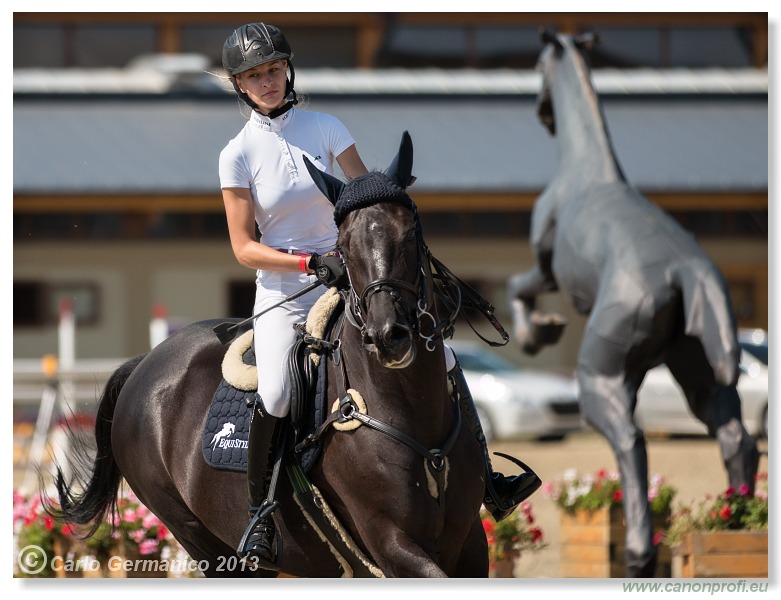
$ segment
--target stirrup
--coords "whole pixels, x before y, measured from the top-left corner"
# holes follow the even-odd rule
[[[265,503],[259,507],[255,511],[239,543],[236,551],[239,557],[250,559],[254,566],[273,571],[280,571],[280,566],[273,548],[276,535],[276,530],[271,513],[279,506],[277,501],[269,504]],[[258,543],[249,548],[250,540],[256,532],[261,539],[266,537],[269,529],[273,532],[271,540],[267,540],[268,556],[265,552],[266,548]],[[264,527],[265,531],[256,531],[260,526]]]
[[[513,512],[519,504],[532,495],[541,486],[542,481],[530,467],[515,457],[499,452],[493,453],[508,460],[523,468],[524,472],[517,476],[521,482],[521,487],[511,497],[500,497],[493,485],[490,475],[486,478],[486,496],[483,503],[496,522],[503,520]]]

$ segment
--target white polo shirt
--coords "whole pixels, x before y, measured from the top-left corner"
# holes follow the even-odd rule
[[[221,188],[249,188],[253,199],[255,218],[262,236],[262,242],[271,247],[321,253],[334,249],[338,233],[333,218],[333,205],[319,190],[310,176],[303,161],[304,155],[322,170],[333,175],[335,158],[355,142],[343,124],[336,118],[330,115],[291,108],[288,112],[272,120],[255,111],[238,135],[230,141],[220,154],[219,167]]]

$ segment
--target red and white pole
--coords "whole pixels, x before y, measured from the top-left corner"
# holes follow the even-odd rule
[[[75,365],[75,320],[72,300],[68,298],[62,298],[59,304],[59,336],[58,340],[59,346],[59,365],[62,370],[67,371],[72,370]]]
[[[153,306],[153,315],[150,324],[150,347],[154,348],[169,336],[168,314],[167,308],[164,304],[158,303]]]

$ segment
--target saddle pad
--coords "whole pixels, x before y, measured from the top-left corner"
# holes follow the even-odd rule
[[[252,410],[249,404],[254,403],[255,390],[238,389],[223,379],[215,392],[206,420],[202,442],[203,455],[207,463],[215,469],[246,472],[247,464],[249,430]],[[242,354],[242,363],[254,366],[255,361],[254,352],[251,346]]]

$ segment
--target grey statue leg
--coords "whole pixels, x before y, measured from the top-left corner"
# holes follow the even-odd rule
[[[634,424],[633,415],[640,378],[624,372],[625,359],[621,345],[611,342],[587,329],[581,348],[579,362],[579,377],[581,407],[586,421],[605,437],[614,451],[621,477],[627,529],[625,558],[628,578],[654,577],[657,561],[657,552],[653,542],[652,520],[648,500],[648,468],[646,446],[643,432]]]
[[[755,439],[746,430],[742,422],[740,398],[734,386],[722,386],[717,384],[712,370],[698,341],[691,338],[683,338],[668,352],[667,365],[685,393],[691,411],[708,429],[709,435],[717,439],[728,477],[729,485],[737,489],[743,484],[747,485],[752,495],[755,488],[755,477],[758,469],[759,455]]]
[[[537,354],[543,346],[556,344],[560,337],[566,324],[566,319],[558,313],[543,314],[536,310],[536,300],[538,295],[556,289],[555,283],[544,275],[540,268],[536,267],[525,273],[516,274],[508,279],[508,300],[511,312],[512,324],[512,330],[515,340],[524,352],[531,355]]]

